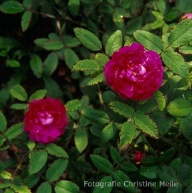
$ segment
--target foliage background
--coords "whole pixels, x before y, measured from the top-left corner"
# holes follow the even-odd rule
[[[192,28],[192,20],[180,20],[185,13],[192,12],[192,0],[122,0],[118,1],[112,0],[44,0],[40,1],[34,0],[9,0],[0,2],[0,93],[0,149],[1,153],[0,170],[0,192],[13,193],[44,192],[48,193],[75,192],[112,192],[116,193],[127,192],[149,192],[188,193],[192,192],[192,160],[191,155],[192,123],[191,64],[192,44],[191,40]],[[103,67],[114,51],[125,45],[129,45],[133,40],[142,43],[147,49],[151,49],[159,53],[163,61],[165,69],[163,85],[150,100],[137,102],[122,100],[106,85],[103,74]],[[70,123],[65,134],[55,143],[44,145],[32,142],[23,131],[23,117],[30,101],[41,98],[47,96],[61,99],[66,106]],[[84,185],[84,181],[95,182],[120,182],[122,187],[108,186],[89,187]],[[156,182],[156,187],[142,187],[123,186],[125,181],[136,182]],[[134,154],[138,150],[142,151],[144,155],[142,162],[137,164],[132,161]],[[178,182],[179,186],[159,186],[159,181],[168,182]]]

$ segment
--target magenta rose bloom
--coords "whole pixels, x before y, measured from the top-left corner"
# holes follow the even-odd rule
[[[192,13],[188,13],[184,15],[183,15],[181,19],[183,20],[186,19],[192,19]]]
[[[65,132],[66,127],[68,123],[66,112],[66,110],[64,106],[59,99],[49,98],[45,98],[47,99],[41,99],[32,101],[29,105],[29,110],[26,112],[24,120],[24,131],[29,133],[29,136],[31,140],[44,144],[53,142],[54,141]]]
[[[164,72],[161,60],[158,54],[151,50],[146,50],[140,43],[134,43],[130,46],[126,46],[113,53],[112,57],[106,64],[104,70],[104,74],[106,79],[106,83],[117,93],[124,99],[129,99],[137,101],[138,100],[145,100],[150,98],[154,93],[162,84],[163,76],[163,72]]]

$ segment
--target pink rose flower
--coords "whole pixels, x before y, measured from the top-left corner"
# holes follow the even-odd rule
[[[151,50],[145,50],[142,44],[134,43],[130,46],[126,46],[113,53],[112,57],[106,64],[104,70],[104,74],[106,79],[106,83],[117,93],[124,99],[129,99],[137,101],[138,100],[145,100],[150,98],[154,93],[162,84],[163,76],[163,72],[164,72],[161,60],[158,54]]]
[[[136,151],[134,155],[133,160],[135,163],[140,163],[142,161],[143,157],[143,153],[140,151]]]
[[[32,101],[29,105],[29,110],[26,112],[24,120],[24,131],[29,133],[29,136],[31,140],[44,144],[53,142],[54,141],[65,132],[66,127],[68,123],[66,112],[66,110],[64,106],[59,99],[49,98],[45,98],[47,99],[41,99]]]
[[[186,19],[192,19],[192,13],[188,13],[184,15],[183,15],[181,19],[183,20]]]

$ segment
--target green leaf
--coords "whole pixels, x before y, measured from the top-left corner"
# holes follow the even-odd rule
[[[117,149],[112,146],[110,146],[110,154],[114,162],[118,164],[121,162],[121,158],[120,154],[117,150]]]
[[[66,103],[65,106],[67,110],[67,112],[75,111],[78,110],[81,104],[79,100],[77,99],[73,99],[75,100],[71,100]]]
[[[19,61],[12,59],[7,59],[6,61],[6,65],[10,67],[15,68],[20,67],[20,65]]]
[[[135,126],[132,122],[126,121],[128,122],[125,122],[122,126],[120,133],[120,140],[119,147],[120,149],[124,149],[128,147],[129,147],[129,146],[132,142],[133,140],[136,136],[136,130]]]
[[[10,108],[17,110],[21,110],[26,109],[28,108],[28,104],[20,103],[15,103],[11,105]]]
[[[99,124],[105,124],[109,123],[109,118],[108,114],[107,114],[104,112],[100,110],[90,109],[85,109],[81,111],[81,113],[84,117],[93,122]]]
[[[72,49],[68,48],[64,50],[64,55],[65,61],[68,67],[72,70],[73,66],[77,63],[78,60],[79,62],[79,57],[78,56]]]
[[[190,114],[190,115],[184,118],[180,119],[180,124],[183,134],[188,140],[192,140],[192,114]]]
[[[75,145],[78,151],[81,153],[84,151],[88,144],[88,136],[85,128],[80,128],[82,127],[78,128],[77,129],[75,135],[74,141],[75,139]]]
[[[134,172],[138,171],[138,170],[137,166],[133,164],[128,161],[123,161],[125,162],[121,162],[120,165],[120,169],[121,169],[126,172]]]
[[[132,183],[133,184],[130,179],[124,172],[120,170],[116,170],[113,174],[113,177],[115,181],[120,183],[121,185],[121,189],[122,187],[125,191],[126,189],[126,192],[133,193],[137,192],[136,191],[133,185],[132,187]]]
[[[21,12],[24,11],[24,8],[22,4],[16,1],[7,1],[3,3],[0,5],[0,11],[7,14],[16,14]]]
[[[122,32],[119,30],[118,30],[112,34],[107,41],[105,49],[105,51],[108,56],[112,56],[113,53],[121,48],[123,43],[122,40]]]
[[[11,186],[11,183],[2,183],[4,184],[0,184],[0,189],[2,189],[7,188]]]
[[[31,22],[32,16],[32,12],[30,11],[25,11],[22,16],[21,23],[22,30],[23,32],[27,30]]]
[[[45,74],[49,76],[50,75],[55,71],[58,65],[58,58],[56,54],[57,53],[50,53],[46,58],[44,62],[43,70],[45,73]]]
[[[39,172],[43,167],[46,163],[47,161],[48,155],[46,151],[44,150],[36,150],[32,152],[31,151],[29,166],[29,174],[33,174]]]
[[[23,0],[23,6],[27,8],[28,9],[30,9],[32,4],[32,0]]]
[[[47,169],[46,173],[46,177],[49,182],[52,182],[59,179],[64,172],[67,167],[68,163],[68,159],[60,158],[56,160],[50,165],[51,166]]]
[[[162,58],[165,65],[170,68],[173,72],[174,73],[179,75],[185,78],[187,78],[189,74],[189,72],[188,67],[186,61],[185,63],[183,57],[179,54],[178,54],[172,50],[168,50],[163,52],[162,53]]]
[[[47,90],[43,89],[39,90],[38,90],[33,93],[29,98],[29,102],[32,102],[30,101],[41,99],[45,97],[47,93]]]
[[[179,52],[183,54],[192,54],[192,45],[187,45],[189,46],[183,46],[179,48]]]
[[[109,59],[107,55],[101,53],[97,53],[95,56],[95,61],[103,68],[106,64]]]
[[[90,157],[93,163],[97,169],[103,172],[111,174],[115,171],[114,170],[113,165],[106,159],[98,155],[93,155],[93,153]]]
[[[80,0],[69,0],[68,5],[70,13],[74,16],[76,16],[78,13],[80,4]]]
[[[0,177],[2,177],[4,179],[13,179],[13,177],[11,173],[7,171],[3,171],[0,173]]]
[[[154,96],[155,96],[156,99],[159,107],[160,112],[161,111],[163,111],[166,105],[166,101],[165,97],[162,92],[158,91],[157,91]]]
[[[0,125],[1,123],[0,128],[0,132],[1,132],[5,131],[7,126],[7,122],[6,118],[2,112],[0,110]]]
[[[93,51],[97,51],[101,50],[102,46],[101,42],[98,38],[98,37],[94,35],[94,34],[89,31],[82,28],[76,28],[75,27],[74,32],[76,36],[84,46]]]
[[[48,182],[44,182],[42,183],[41,184],[38,188],[37,191],[37,193],[52,193],[52,189],[50,183]]]
[[[134,36],[136,40],[142,44],[146,49],[155,51],[160,54],[163,49],[163,44],[160,38],[157,36],[149,32],[140,30],[136,30],[138,31],[134,32]]]
[[[185,116],[189,115],[192,111],[192,107],[191,103],[186,100],[181,98],[178,98],[170,102],[168,106],[167,105],[167,110],[171,115],[176,116]]]
[[[141,113],[136,113],[134,117],[135,124],[136,124],[141,131],[152,137],[157,139],[158,137],[158,130],[156,124],[149,118],[150,117]]]
[[[73,70],[78,71],[84,71],[88,70],[92,71],[92,75],[95,71],[97,71],[101,69],[99,65],[96,61],[88,59],[84,59],[86,60],[81,60],[76,63],[73,67]]]
[[[6,189],[3,193],[15,193],[15,191],[13,189],[7,188]],[[0,192],[2,193],[1,190]]]
[[[61,147],[53,143],[49,143],[51,144],[46,145],[45,150],[50,154],[57,157],[68,158],[69,158],[69,157],[65,150]]]
[[[38,57],[40,56],[36,54],[32,54],[31,57],[30,62],[30,66],[34,74],[37,78],[40,78],[42,76],[43,68],[43,63],[40,57]]]
[[[112,184],[112,180],[112,177],[110,176],[105,176],[107,177],[103,177],[99,182],[100,185],[95,187],[93,191],[93,193],[102,193],[100,192],[105,193],[110,193],[113,188],[113,186],[112,185],[110,186],[111,185],[108,186],[103,184]]]
[[[24,181],[24,184],[30,188],[33,188],[40,180],[40,176],[37,174],[33,174],[35,175],[29,175],[25,177],[23,183]]]
[[[94,85],[104,81],[105,79],[103,71],[102,73],[101,73],[95,77],[91,79],[91,80],[87,82],[87,85]]]
[[[171,32],[169,38],[168,37],[168,42],[171,47],[177,47],[187,44],[191,41],[192,27],[192,21],[188,19],[182,21],[178,24],[176,26]]]
[[[101,141],[104,143],[106,143],[115,137],[117,132],[117,128],[115,124],[113,123],[111,123],[105,127],[104,128],[101,133]]]
[[[31,191],[27,186],[19,185],[21,186],[13,184],[12,183],[11,188],[17,193],[31,193]]]
[[[115,112],[127,118],[131,117],[133,115],[134,111],[132,107],[128,106],[128,105],[118,101],[114,101],[109,104],[111,109]]]
[[[10,92],[13,97],[17,99],[22,101],[26,101],[28,97],[26,92],[24,88],[23,87],[19,85],[16,85],[10,89]]]
[[[79,193],[80,191],[78,186],[74,183],[70,181],[64,180],[62,180],[58,182],[55,186],[55,192],[58,193]]]
[[[19,124],[12,125],[5,133],[5,137],[9,140],[11,140],[15,138],[23,132],[23,128],[24,124],[23,123],[19,123]]]
[[[145,166],[141,168],[139,173],[143,176],[147,178],[148,179],[153,179],[157,178],[157,171],[156,173],[157,167],[155,166],[149,167],[145,167]]]

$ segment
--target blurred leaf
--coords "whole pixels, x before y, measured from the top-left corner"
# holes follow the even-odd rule
[[[107,177],[103,177],[99,182],[101,184],[100,186],[96,186],[93,191],[92,193],[102,193],[100,192],[105,193],[110,193],[113,188],[113,186],[112,185],[110,186],[106,186],[104,185],[104,187],[101,185],[105,184],[110,184],[111,183],[112,184],[112,177],[110,176],[105,176]]]
[[[133,115],[134,111],[132,107],[128,106],[128,105],[118,101],[114,101],[109,104],[111,109],[115,112],[127,118],[131,117]]]
[[[118,150],[112,146],[110,146],[110,154],[114,162],[118,164],[121,162],[121,158],[120,154]]]
[[[179,54],[178,54],[172,50],[167,50],[163,52],[162,53],[162,58],[165,65],[170,68],[173,72],[174,73],[179,75],[185,78],[187,78],[189,74],[189,70],[186,61],[185,63],[183,57]]]
[[[48,182],[45,182],[41,183],[42,184],[38,187],[37,192],[38,193],[44,193],[42,192],[47,193],[52,193],[52,189],[50,183]]]
[[[0,110],[0,132],[2,132],[6,130],[7,126],[7,122],[6,118],[2,112]]]
[[[180,119],[180,124],[183,134],[188,140],[192,140],[192,114],[190,114],[190,115],[184,118]]]
[[[170,102],[168,106],[167,105],[167,110],[171,115],[176,116],[185,116],[189,115],[192,111],[192,107],[191,103],[186,100],[181,98],[178,98]]]
[[[40,57],[38,57],[40,56],[36,54],[32,54],[31,57],[30,62],[30,66],[34,74],[37,78],[40,78],[42,76],[43,68],[43,63]]]
[[[62,181],[57,182],[55,186],[55,192],[58,193],[65,193],[63,192],[68,193],[79,193],[80,191],[79,192],[79,187],[74,183],[70,181],[64,180],[60,180]]]
[[[65,61],[68,67],[72,70],[73,66],[79,61],[79,57],[78,56],[72,49],[68,48],[64,50],[64,53]]]
[[[121,48],[123,43],[122,40],[122,32],[119,30],[118,30],[112,34],[107,41],[105,49],[106,54],[110,56],[112,56],[113,53]]]
[[[135,113],[134,120],[136,125],[138,126],[141,131],[150,136],[157,139],[158,137],[158,130],[156,125],[150,118],[150,117],[141,113]]]
[[[103,172],[111,174],[115,171],[114,170],[113,165],[106,159],[98,155],[93,155],[93,154],[89,157],[91,157],[91,160],[97,169]]]
[[[0,173],[0,177],[2,177],[4,179],[12,179],[13,177],[11,173],[7,171],[3,171]]]
[[[65,105],[67,110],[67,112],[74,111],[78,110],[81,104],[79,100],[77,99],[72,100],[68,101]]]
[[[29,102],[32,102],[30,101],[41,99],[45,97],[47,92],[47,90],[43,89],[39,90],[38,90],[33,93],[32,94],[29,98]]]
[[[157,178],[157,171],[156,173],[157,167],[155,166],[151,166],[153,167],[143,167],[141,168],[139,173],[143,176],[147,178],[148,179],[153,179]]]
[[[192,20],[186,19],[188,20],[184,20],[180,22],[180,23],[176,25],[176,27],[172,30],[168,39],[169,45],[172,47],[177,47],[187,44],[191,41],[192,27]]]
[[[11,140],[15,138],[23,132],[23,128],[24,124],[23,123],[19,123],[14,125],[13,124],[10,128],[9,127],[5,133],[5,137],[9,140]]]
[[[156,51],[157,53],[161,53],[163,49],[163,44],[160,38],[157,36],[149,32],[140,30],[136,30],[138,31],[134,32],[134,36],[136,40],[142,44],[146,49]]]
[[[28,97],[26,92],[24,88],[20,85],[16,85],[14,86],[10,89],[10,91],[11,95],[15,98],[21,101],[26,101]]]
[[[107,114],[104,112],[100,110],[90,109],[85,109],[81,111],[81,113],[84,117],[93,122],[99,124],[105,124],[109,123],[109,119],[108,114]]]
[[[154,96],[155,96],[156,99],[159,107],[160,112],[161,111],[163,111],[166,105],[166,102],[165,97],[162,92],[158,91],[156,91]]]
[[[7,188],[11,186],[11,183],[7,183],[9,182],[1,184],[0,185],[0,189],[2,189]]]
[[[123,161],[125,162],[121,162],[120,165],[120,169],[124,170],[126,172],[134,172],[138,171],[138,170],[137,166],[136,166],[128,161]]]
[[[175,185],[173,181],[173,185],[168,188],[167,193],[183,193],[182,186],[180,183],[176,182],[175,181]]]
[[[68,154],[66,152],[63,148],[53,143],[51,143],[47,145],[46,144],[45,151],[46,149],[48,153],[54,156],[59,157],[65,158],[69,158]]]
[[[75,27],[74,32],[76,36],[84,46],[93,51],[97,51],[101,50],[102,46],[101,42],[100,41],[97,36],[96,36],[92,33],[89,31],[82,28],[76,28]]]
[[[125,190],[127,191],[125,192],[133,193],[137,192],[136,191],[134,186],[129,185],[129,183],[132,183],[129,177],[124,172],[120,170],[116,170],[113,174],[113,176],[112,176],[116,182],[119,182],[122,186],[120,187],[124,189]]]
[[[58,58],[56,54],[57,53],[50,53],[46,58],[44,62],[43,70],[45,73],[45,74],[49,76],[50,75],[55,71],[58,65]]]
[[[75,16],[78,14],[79,9],[80,5],[80,1],[78,0],[69,0],[68,3],[69,10],[72,15]]]
[[[67,167],[68,163],[68,159],[60,158],[56,160],[50,165],[51,166],[47,169],[46,174],[46,179],[50,182],[52,182],[59,179],[64,172]]]
[[[120,139],[119,148],[122,149],[128,148],[128,147],[132,142],[135,137],[136,133],[136,129],[134,124],[132,122],[126,121],[128,122],[125,122],[122,126],[120,133]]]
[[[94,71],[97,71],[101,69],[99,65],[96,61],[88,59],[84,59],[86,60],[81,60],[76,63],[73,67],[73,70],[78,71],[82,71],[91,70],[93,75]]]
[[[33,188],[40,180],[40,176],[37,174],[33,174],[35,175],[29,175],[25,177],[24,181],[24,185],[28,186],[29,188]]]
[[[161,169],[158,170],[157,172],[158,172],[157,174],[161,180],[165,183],[167,182],[165,181],[171,182],[169,181],[176,182],[177,182],[176,170],[175,172],[171,167],[166,166],[162,166]]]
[[[30,9],[32,4],[32,0],[23,0],[23,6],[29,9]]]
[[[103,143],[107,143],[109,141],[114,138],[117,132],[117,128],[115,124],[113,123],[108,123],[110,124],[105,127],[104,128],[101,133],[101,140]]]
[[[16,14],[21,12],[24,11],[24,8],[22,4],[16,1],[9,0],[11,1],[7,1],[1,4],[0,7],[0,11],[7,14]]]
[[[12,59],[7,59],[6,61],[6,65],[10,67],[15,68],[20,67],[20,65],[19,61]]]
[[[31,22],[32,16],[32,12],[30,11],[25,11],[22,16],[21,23],[22,30],[23,32],[27,30]]]
[[[36,150],[32,152],[31,152],[29,164],[29,174],[33,174],[38,172],[43,168],[47,161],[48,155],[46,151],[44,150]]]
[[[85,128],[80,128],[82,127],[76,129],[76,131],[74,141],[75,139],[75,145],[78,151],[81,153],[84,151],[88,144],[88,136]]]
[[[120,28],[122,28],[124,24],[124,21],[122,13],[121,15],[115,8],[113,15],[113,20],[116,25]]]
[[[191,175],[191,170],[190,166],[186,164],[182,164],[178,169],[177,173],[179,177],[182,182],[188,181]]]
[[[87,85],[91,86],[89,85],[94,85],[104,81],[105,80],[104,73],[103,72],[99,74],[92,78],[90,78],[92,79],[88,81],[87,84]]]
[[[170,148],[172,149],[169,149],[165,151],[160,155],[159,160],[163,163],[167,162],[173,159],[173,157],[175,153],[175,149],[174,148]]]
[[[179,52],[183,54],[192,54],[192,45],[186,45],[188,46],[183,46],[179,48]]]
[[[10,108],[17,110],[21,110],[26,109],[28,108],[28,104],[20,103],[15,103],[11,105]]]
[[[31,191],[27,186],[19,185],[12,184],[11,187],[16,193],[31,193]]]

